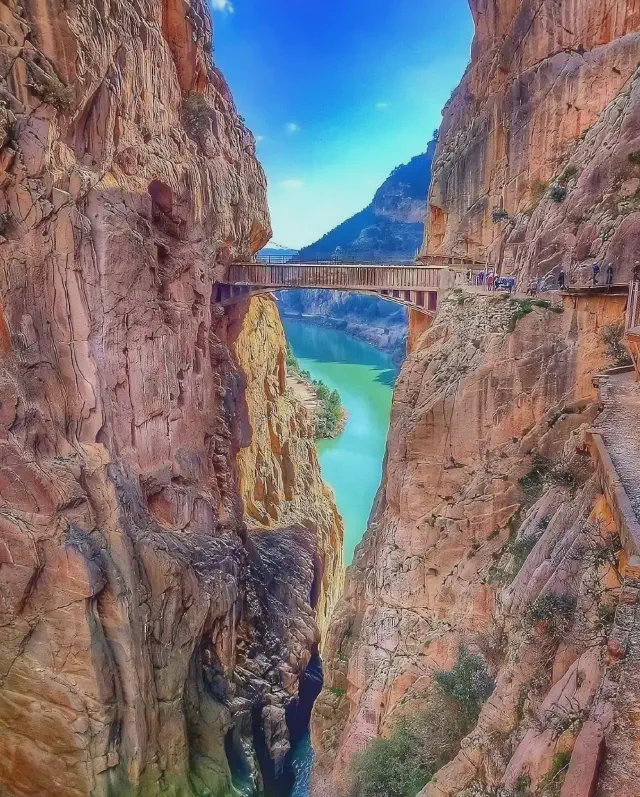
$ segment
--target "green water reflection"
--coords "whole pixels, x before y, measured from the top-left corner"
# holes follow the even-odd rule
[[[380,483],[389,422],[393,387],[397,371],[390,358],[369,345],[356,339],[341,331],[313,325],[303,321],[284,318],[283,322],[288,340],[302,367],[310,372],[314,378],[323,380],[330,389],[337,389],[350,417],[345,430],[337,439],[319,441],[318,450],[324,479],[335,491],[337,504],[345,523],[345,563],[351,563],[354,550],[364,534],[376,492]]]

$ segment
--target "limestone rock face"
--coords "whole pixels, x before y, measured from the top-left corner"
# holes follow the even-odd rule
[[[254,140],[236,112],[226,84],[211,60],[211,23],[204,0],[120,0],[116,2],[41,0],[0,3],[0,604],[0,791],[12,797],[101,797],[109,794],[182,795],[229,793],[232,775],[260,784],[278,779],[289,744],[284,712],[320,639],[312,604],[317,603],[319,562],[328,558],[329,531],[311,518],[300,527],[247,532],[237,452],[250,441],[251,416],[244,390],[255,399],[271,386],[256,382],[257,372],[243,373],[230,347],[229,316],[211,304],[212,287],[232,257],[256,252],[270,236],[263,173],[255,158]],[[267,458],[307,434],[302,416],[260,443]],[[243,307],[234,316],[238,337],[251,310]],[[287,482],[293,504],[301,481]]]
[[[501,266],[503,273],[516,273],[522,279],[557,275],[561,266],[574,281],[583,281],[594,261],[614,263],[619,280],[628,280],[637,259],[640,224],[639,186],[640,182],[640,88],[637,72],[640,55],[640,7],[637,2],[586,0],[559,4],[553,0],[470,2],[476,26],[470,67],[445,109],[431,185],[424,250],[431,253],[466,254]],[[508,215],[492,221],[494,207]]]
[[[247,524],[268,529],[296,526],[313,528],[317,541],[316,582],[314,601],[318,624],[324,635],[333,608],[342,589],[344,575],[343,558],[343,523],[335,505],[333,494],[321,479],[316,447],[313,421],[300,401],[286,387],[286,341],[275,303],[270,297],[256,297],[252,301],[232,346],[233,354],[247,378],[244,394],[248,413],[250,441],[238,454],[238,486],[243,502]]]
[[[322,795],[345,787],[349,760],[375,737],[384,735],[414,697],[430,686],[435,671],[453,666],[461,642],[482,651],[481,641],[506,624],[506,658],[490,664],[499,684],[477,733],[427,794],[456,794],[482,775],[482,783],[500,784],[510,757],[505,749],[501,765],[491,757],[496,735],[515,731],[520,688],[539,678],[544,698],[549,656],[557,653],[521,632],[521,619],[538,597],[559,591],[575,597],[580,593],[582,566],[570,551],[599,500],[584,447],[584,432],[599,412],[592,377],[607,365],[600,327],[623,317],[625,300],[567,299],[562,313],[540,306],[523,315],[519,300],[456,293],[442,303],[434,323],[415,340],[396,385],[384,477],[368,530],[348,573],[345,594],[334,614],[326,647],[326,688],[316,705],[313,728],[318,760],[314,793]],[[514,534],[539,537],[530,569],[504,591],[495,576],[509,559]],[[577,644],[558,656],[555,679],[562,677],[571,665],[589,672],[590,684],[599,684],[599,665],[590,659],[575,664],[587,648]],[[557,749],[556,738],[536,741],[535,764],[544,773]],[[527,486],[541,467],[547,476],[533,504]],[[593,701],[594,688],[585,686],[581,707]]]

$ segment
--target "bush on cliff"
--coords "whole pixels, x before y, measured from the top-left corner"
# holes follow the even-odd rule
[[[606,348],[606,355],[608,359],[614,367],[626,366],[632,364],[632,360],[623,342],[624,338],[624,325],[620,323],[603,326],[602,331],[601,338]]]
[[[322,380],[313,380],[310,373],[301,367],[290,346],[287,343],[287,357],[286,362],[287,370],[306,382],[308,386],[315,394],[319,402],[316,418],[315,437],[320,439],[336,437],[343,430],[346,419],[346,414],[339,393],[335,390],[331,391]]]
[[[470,653],[461,645],[457,662],[451,670],[438,672],[435,677],[433,686],[426,692],[413,698],[414,706],[404,712],[388,738],[374,740],[352,761],[350,797],[414,797],[429,781],[438,769],[454,758],[458,751],[462,740],[475,726],[483,703],[493,691],[494,683],[482,658]]]

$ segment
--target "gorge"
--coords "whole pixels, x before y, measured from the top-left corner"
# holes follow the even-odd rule
[[[287,329],[299,357],[315,364],[331,388],[332,364],[355,356],[337,329],[300,330],[305,321],[279,318],[278,303],[267,293],[223,305],[213,300],[234,262],[249,262],[271,237],[265,178],[249,131],[214,60],[211,21],[206,0],[0,0],[0,796],[7,797],[191,797],[243,795],[339,797],[636,797],[640,781],[640,511],[638,450],[640,317],[636,263],[640,246],[640,4],[635,0],[469,0],[476,28],[469,68],[446,108],[433,160],[422,256],[468,257],[516,278],[514,295],[470,285],[463,268],[446,267],[436,312],[408,311],[408,355],[397,376],[380,485],[366,531],[345,574],[352,542],[337,506],[349,499],[324,483],[320,463],[335,441],[317,451],[313,418],[287,387]],[[394,366],[374,352],[367,384],[359,376],[353,390],[377,388],[368,435],[382,455]],[[615,286],[586,286],[595,262],[615,264]],[[309,728],[316,755],[314,772],[295,781]],[[338,448],[348,491],[363,464]],[[379,476],[371,466],[360,514]],[[550,292],[563,270],[573,290]],[[537,297],[524,295],[534,278],[544,291]]]

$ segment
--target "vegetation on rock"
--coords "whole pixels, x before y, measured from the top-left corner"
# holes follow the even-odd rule
[[[607,357],[615,368],[632,364],[632,360],[623,342],[624,334],[624,327],[622,323],[604,326],[602,330],[601,338],[606,347],[607,353]]]
[[[551,187],[550,194],[551,198],[553,201],[558,203],[563,201],[566,197],[567,193],[567,188],[563,185],[557,184]]]
[[[315,420],[315,433],[317,439],[334,438],[343,430],[346,423],[346,412],[342,404],[339,393],[335,390],[330,390],[322,380],[314,380],[309,372],[301,367],[290,346],[287,344],[287,370],[295,375],[306,383],[311,391],[315,394],[319,404]]]
[[[415,696],[415,707],[404,712],[389,737],[376,739],[352,761],[350,797],[414,797],[431,779],[436,772],[457,754],[462,740],[475,726],[483,703],[493,691],[495,684],[488,672],[484,660],[461,645],[456,663],[451,670],[436,673],[433,686],[426,692]]]

